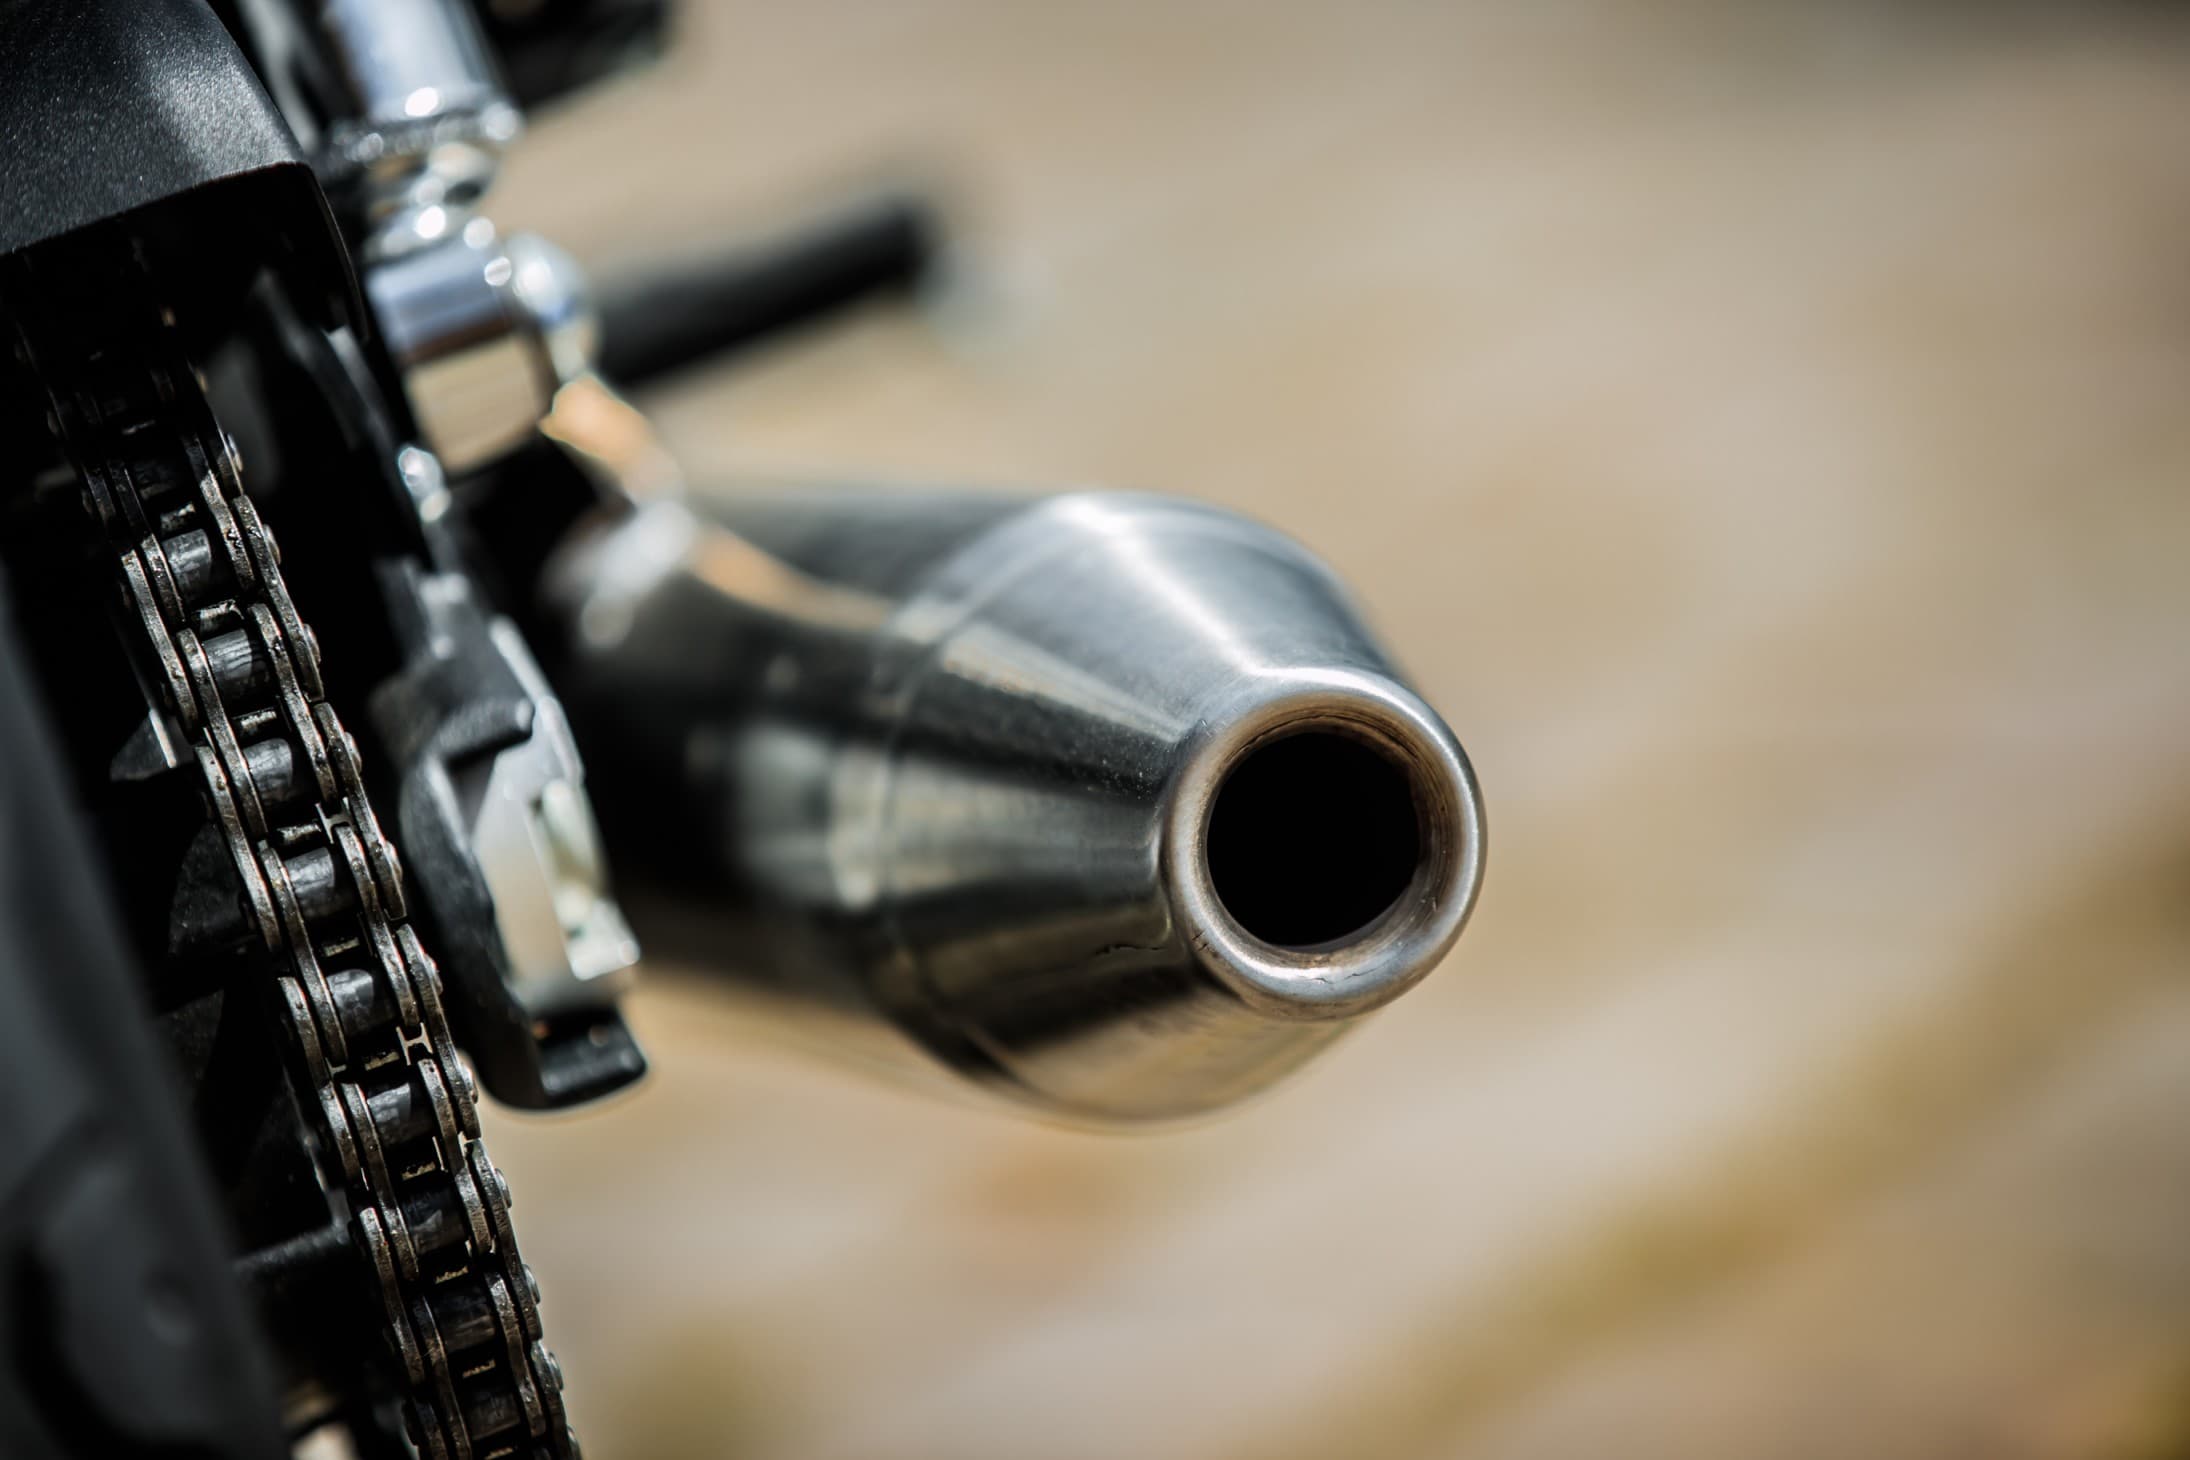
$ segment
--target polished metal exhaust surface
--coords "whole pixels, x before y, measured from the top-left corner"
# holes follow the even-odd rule
[[[893,1027],[958,1071],[1076,1119],[1133,1120],[1201,1112],[1264,1087],[1429,972],[1461,932],[1482,875],[1483,825],[1477,787],[1460,744],[1377,649],[1328,570],[1292,541],[1235,515],[1162,498],[1086,493],[1036,500],[815,492],[705,507],[658,500],[569,550],[550,578],[565,642],[554,672],[592,775],[620,891],[649,955]]]

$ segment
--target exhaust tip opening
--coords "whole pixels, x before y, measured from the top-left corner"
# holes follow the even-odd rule
[[[1211,885],[1224,909],[1247,934],[1274,947],[1301,951],[1341,942],[1369,927],[1393,908],[1414,882],[1422,860],[1423,838],[1415,792],[1407,768],[1376,745],[1333,729],[1314,726],[1269,739],[1249,749],[1219,784],[1211,809],[1205,854]]]
[[[1481,874],[1484,835],[1479,795],[1464,753],[1440,719],[1413,694],[1384,676],[1348,670],[1322,670],[1261,678],[1210,713],[1173,790],[1162,837],[1163,874],[1179,927],[1204,970],[1246,1002],[1278,1019],[1346,1019],[1384,1004],[1425,976],[1455,941],[1473,905]]]

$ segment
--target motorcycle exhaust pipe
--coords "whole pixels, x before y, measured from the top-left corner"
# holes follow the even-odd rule
[[[1455,941],[1476,897],[1485,845],[1478,789],[1461,745],[1372,642],[1331,573],[1288,538],[1231,514],[1172,500],[1094,493],[1021,501],[905,494],[811,492],[718,504],[655,500],[567,548],[547,578],[561,650],[552,672],[586,759],[619,891],[648,955],[895,1030],[960,1072],[1074,1120],[1131,1121],[1197,1114],[1263,1088],[1428,973]]]

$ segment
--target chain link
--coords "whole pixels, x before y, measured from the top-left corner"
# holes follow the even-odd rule
[[[537,1288],[513,1238],[508,1187],[481,1143],[472,1076],[449,1035],[435,966],[406,922],[400,865],[366,798],[356,743],[325,698],[317,640],[292,603],[273,538],[241,485],[239,464],[165,313],[152,310],[67,363],[40,358],[54,402],[53,424],[79,470],[87,504],[114,549],[126,620],[141,627],[162,709],[183,731],[240,881],[246,914],[272,968],[270,988],[294,1094],[321,1151],[323,1180],[339,1192],[358,1251],[375,1278],[411,1441],[431,1460],[575,1460],[579,1450],[562,1408],[560,1370],[542,1342]]]

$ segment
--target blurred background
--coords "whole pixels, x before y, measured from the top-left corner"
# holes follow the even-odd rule
[[[662,967],[629,1007],[656,1074],[609,1110],[552,1123],[490,1117],[590,1455],[805,1460],[1674,1456],[2155,1457],[2190,1453],[2190,16],[2168,7],[1616,0],[1277,3],[1273,0],[688,0],[668,59],[539,120],[497,190],[496,219],[555,237],[600,274],[761,229],[806,202],[889,176],[938,186],[960,247],[955,283],[920,310],[878,308],[646,396],[698,482],[787,473],[1146,488],[1210,498],[1283,526],[1326,555],[1473,754],[1491,810],[1491,868],[1476,921],[1445,969],[1275,1097],[1185,1133],[1103,1138],[909,1094],[792,1051]]]

